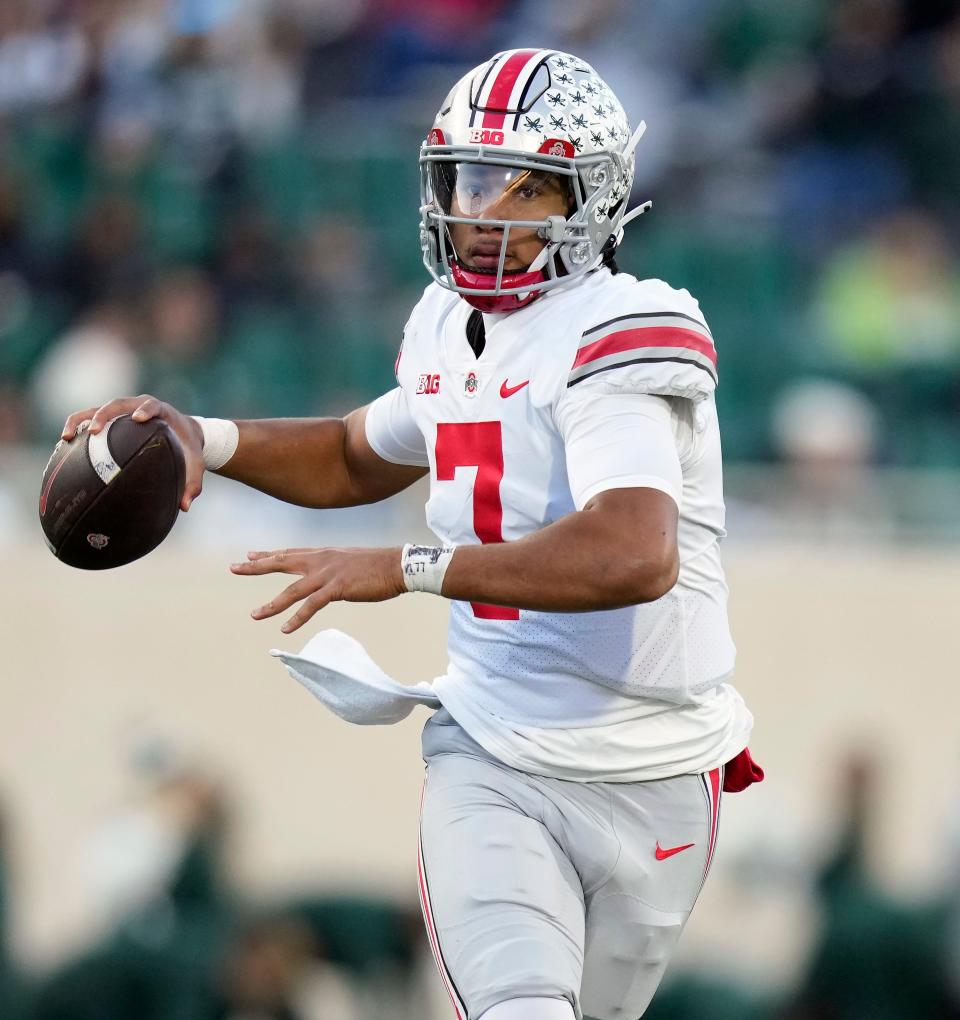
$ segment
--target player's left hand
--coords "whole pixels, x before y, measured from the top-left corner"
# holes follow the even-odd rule
[[[270,602],[252,611],[252,618],[259,620],[271,618],[301,601],[300,609],[281,626],[283,633],[291,633],[303,625],[319,610],[334,601],[375,602],[393,598],[407,591],[401,568],[401,550],[397,548],[297,548],[281,550],[248,552],[246,561],[231,564],[230,570],[237,575],[255,575],[273,573],[297,574],[301,577],[286,588]]]

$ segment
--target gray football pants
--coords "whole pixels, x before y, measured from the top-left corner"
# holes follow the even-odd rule
[[[423,752],[427,767],[421,815],[420,896],[430,942],[458,1020],[475,1020],[499,1002],[526,997],[564,998],[571,1003],[579,1020],[636,1020],[646,1011],[709,870],[717,835],[723,770],[640,783],[579,783],[531,775],[505,766],[472,740],[444,709],[430,718],[423,732]]]

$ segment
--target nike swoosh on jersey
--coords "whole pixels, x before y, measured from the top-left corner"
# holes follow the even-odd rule
[[[502,398],[507,398],[520,390],[529,384],[529,379],[513,387],[508,386],[508,380],[505,379],[501,385],[500,394]]]
[[[655,854],[656,859],[660,861],[664,860],[674,855],[694,846],[695,843],[687,844],[665,849],[661,847],[658,840],[656,845]]]

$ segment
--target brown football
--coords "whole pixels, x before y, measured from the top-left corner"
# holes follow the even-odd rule
[[[40,522],[49,547],[61,562],[87,570],[107,569],[130,563],[158,547],[176,522],[185,481],[185,461],[179,440],[167,423],[159,419],[136,423],[126,414],[109,422],[98,434],[90,435],[85,423],[70,442],[59,441],[44,470],[39,507]]]

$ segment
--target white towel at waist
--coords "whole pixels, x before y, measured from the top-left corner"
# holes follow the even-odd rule
[[[435,710],[442,706],[428,681],[406,686],[391,678],[381,670],[358,641],[337,629],[328,629],[317,634],[308,642],[299,655],[272,648],[271,654],[281,660],[290,674],[327,707],[342,719],[360,725],[393,725],[406,717],[418,703]]]

